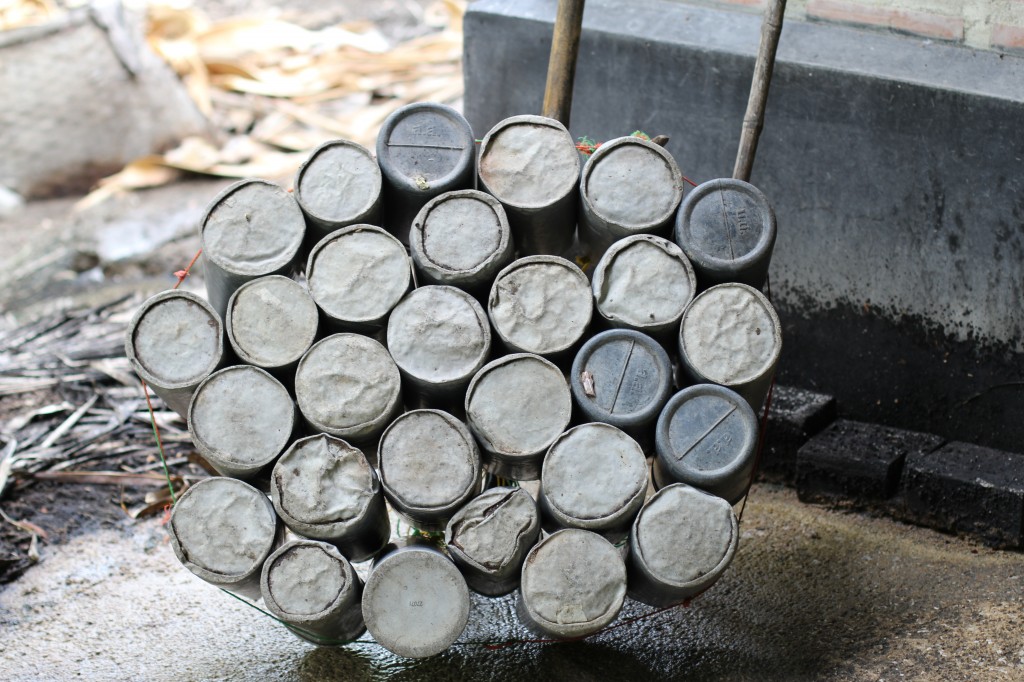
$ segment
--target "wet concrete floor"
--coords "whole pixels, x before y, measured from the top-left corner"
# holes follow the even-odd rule
[[[1024,555],[998,552],[959,539],[881,519],[802,505],[791,490],[765,485],[755,487],[744,519],[739,554],[721,581],[692,604],[624,625],[579,644],[518,644],[492,651],[479,642],[531,637],[515,620],[513,598],[475,598],[469,628],[450,651],[428,660],[404,660],[371,643],[339,649],[318,648],[299,640],[265,616],[192,576],[176,562],[159,522],[152,520],[80,536],[63,546],[44,551],[44,560],[0,593],[0,667],[6,680],[102,679],[107,680],[669,680],[1024,680]],[[649,613],[650,608],[628,601],[622,619]]]

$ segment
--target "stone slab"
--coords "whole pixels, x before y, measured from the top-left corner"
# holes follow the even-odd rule
[[[761,479],[792,483],[795,476],[797,451],[809,439],[835,419],[836,413],[836,404],[833,396],[801,388],[776,384],[773,390],[765,437],[765,443],[758,469],[758,473]]]

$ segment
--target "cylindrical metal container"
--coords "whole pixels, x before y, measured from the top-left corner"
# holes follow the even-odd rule
[[[732,390],[712,384],[698,384],[684,389],[669,400],[659,418],[656,430],[656,456],[653,466],[653,478],[659,489],[675,482],[685,483],[723,498],[733,505],[743,497],[752,478],[758,435],[757,418],[748,403]]]
[[[560,254],[569,249],[573,240],[577,214],[578,190],[581,164],[574,140],[562,124],[555,120],[539,116],[523,115],[504,119],[488,132],[481,144],[478,170],[481,187],[500,201],[506,210],[516,247],[521,255]]]
[[[253,599],[260,598],[260,576],[264,563],[279,539],[278,520],[269,499],[260,491],[237,479],[222,477],[212,477],[200,481],[186,490],[173,507],[168,527],[170,544],[179,561],[191,572],[208,583]]]
[[[670,358],[662,346],[649,336],[632,330],[618,329],[599,333],[587,341],[576,356],[570,374],[570,386],[575,403],[589,420],[610,424],[628,433],[645,447],[650,444],[654,424],[671,393],[673,374]]]
[[[411,255],[421,282],[455,286],[472,293],[485,295],[498,272],[512,261],[514,249],[506,213],[500,202],[491,195],[473,189],[444,193],[428,202],[414,219],[409,240]]]
[[[301,638],[319,645],[341,645],[360,637],[365,631],[361,608],[362,583],[349,561],[332,545],[311,540],[299,539],[287,543],[272,554],[265,563],[261,575],[261,593],[266,607],[294,633]]]
[[[589,423],[572,428],[560,436],[551,446],[544,460],[538,503],[547,529],[579,528],[600,534],[613,543],[621,542],[628,534],[630,526],[643,503],[648,484],[648,470],[644,453],[636,441],[617,428],[604,423]]]
[[[299,535],[328,542],[337,547],[349,560],[357,562],[369,559],[386,544],[391,531],[387,509],[377,474],[362,452],[340,439],[322,433],[298,440],[290,446],[275,465],[271,477],[270,490],[275,510],[288,528]]]
[[[307,245],[312,245],[339,228],[360,224],[379,224],[382,187],[382,176],[377,163],[369,151],[357,143],[346,140],[333,140],[322,144],[314,150],[298,170],[294,184],[294,196],[306,218],[308,234]]]
[[[776,237],[776,219],[772,208],[764,194],[754,186],[737,179],[715,179],[699,185],[684,200],[677,214],[674,238],[694,266],[700,286],[704,288],[723,282],[740,282],[760,289],[765,283]]]
[[[189,292],[173,290],[159,293],[145,301],[132,317],[126,332],[125,353],[135,371],[170,409],[187,419],[189,403],[198,385],[223,363],[223,330],[221,318],[209,303]]]
[[[519,584],[522,565],[528,552],[538,540],[540,529],[539,514],[533,498],[522,488],[495,487],[487,490],[466,504],[448,523],[445,534],[445,540],[448,551],[473,591],[488,596],[501,596],[514,590]]]
[[[449,414],[438,410],[424,409],[408,412],[398,417],[383,434],[378,449],[378,465],[385,495],[395,511],[420,530],[442,531],[453,515],[480,491],[481,479],[481,460],[478,446],[466,425]]]
[[[621,609],[626,592],[626,569],[619,551],[604,538],[593,532],[577,529],[565,529],[557,532],[540,541],[529,553],[523,565],[517,612],[524,624],[541,634],[560,639],[579,638],[593,633],[613,622]]]
[[[593,299],[589,281],[576,265],[560,257],[543,255],[526,257],[515,261],[500,272],[493,283],[488,300],[488,313],[499,339],[513,352],[523,352],[546,356],[564,354],[580,341],[590,324],[593,310]]]
[[[385,348],[375,340],[358,334],[335,334],[315,343],[300,361],[296,373],[296,397],[301,414],[312,429],[345,439],[359,446],[370,445],[402,410],[401,380],[398,368]]]
[[[263,180],[249,179],[232,184],[213,199],[200,223],[200,240],[204,262],[204,275],[210,303],[223,319],[229,298],[237,288],[249,280],[273,274],[288,275],[298,267],[306,228],[302,212],[292,195],[276,184]]]
[[[592,287],[597,313],[613,326],[635,329],[661,340],[673,339],[684,310],[696,294],[696,279],[692,265],[677,245],[660,237],[649,235],[635,235],[616,242],[602,256],[593,273]]]
[[[324,317],[326,327],[337,330],[375,333],[385,325],[388,314],[414,285],[411,260],[402,244],[382,228],[361,224],[347,227],[334,232],[316,244],[310,254],[306,269],[309,291]]]
[[[667,235],[683,195],[683,181],[681,172],[671,154],[661,146],[638,137],[628,136],[604,142],[589,158],[583,170],[580,190],[579,239],[592,259],[598,259],[610,245],[619,239],[641,233]]]
[[[630,532],[630,551],[627,560],[628,596],[651,606],[662,607],[681,602],[702,593],[719,579],[730,563],[737,549],[739,536],[738,522],[731,505],[721,498],[683,484],[673,484],[658,491],[642,508]]]
[[[481,446],[484,464],[488,471],[502,477],[518,480],[530,480],[539,478],[544,455],[550,445],[566,428],[571,418],[572,402],[568,386],[560,370],[552,363],[536,355],[514,354],[496,360],[484,366],[473,379],[467,391],[465,406],[468,423]]]
[[[422,207],[430,200],[445,192],[472,188],[474,184],[475,139],[470,125],[460,113],[448,106],[436,103],[413,103],[399,108],[385,119],[377,138],[377,157],[383,177],[383,226],[405,244],[409,243],[410,226]]]
[[[398,544],[389,545],[374,562],[363,592],[362,609],[367,629],[377,642],[397,655],[412,658],[425,658],[442,652],[455,642],[465,629],[469,618],[470,596],[465,580],[453,562],[434,545],[410,539]]]
[[[201,455],[222,475],[251,480],[275,460],[291,441],[297,425],[296,409],[288,390],[265,370],[246,365],[239,365],[216,371],[198,387],[190,404],[188,423],[190,435]]]
[[[298,361],[314,341],[318,330],[318,310],[312,298],[303,286],[289,278],[281,276],[269,276],[251,281],[241,286],[229,300],[225,321],[227,336],[232,349],[242,362],[265,369],[287,383],[292,383]]]
[[[487,316],[478,302],[467,293],[450,286],[427,286],[413,290],[392,310],[387,327],[387,346],[404,379],[416,393],[426,397],[442,399],[461,405],[469,382],[489,357],[491,346],[491,332]]]
[[[724,283],[706,290],[694,299],[684,312],[681,323],[679,341],[681,369],[695,381],[720,384],[734,390],[746,399],[755,411],[761,408],[771,384],[782,347],[781,324],[773,306],[760,291],[741,283]]]

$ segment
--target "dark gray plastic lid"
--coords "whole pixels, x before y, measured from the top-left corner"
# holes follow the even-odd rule
[[[764,194],[754,186],[740,180],[728,179],[716,179],[701,184],[684,199],[676,217],[675,240],[691,261],[703,286],[726,281],[738,281],[760,288],[766,276],[776,236],[776,220],[772,208]]]
[[[658,421],[656,432],[655,480],[661,488],[673,482],[686,483],[735,503],[742,497],[748,485],[754,463],[758,431],[756,416],[747,401],[734,391],[718,385],[698,384],[680,391],[668,401]]]
[[[457,187],[452,185],[472,172],[475,143],[471,127],[462,115],[450,107],[436,103],[414,103],[396,110],[385,121],[378,135],[376,150],[380,168],[387,182],[400,191],[424,194],[425,198]]]
[[[622,429],[634,429],[653,424],[669,397],[671,389],[672,371],[670,358],[661,345],[645,334],[632,330],[616,329],[600,333],[591,338],[581,349],[574,360],[570,376],[570,385],[574,401],[591,420],[610,424]]]

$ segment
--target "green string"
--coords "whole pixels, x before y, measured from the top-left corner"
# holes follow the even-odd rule
[[[143,387],[149,413],[151,420],[151,425],[158,448],[161,462],[172,502],[172,506],[176,504],[176,497],[165,455],[163,444],[156,421],[155,415],[147,385],[145,381],[140,379]]]
[[[339,640],[322,636],[300,627],[289,623],[277,617],[271,613],[223,588],[218,588],[223,592],[231,597],[283,625],[287,628],[301,634],[306,637],[313,640],[315,644],[329,646],[345,646],[351,644],[382,646],[377,641],[356,639],[350,640]]]

